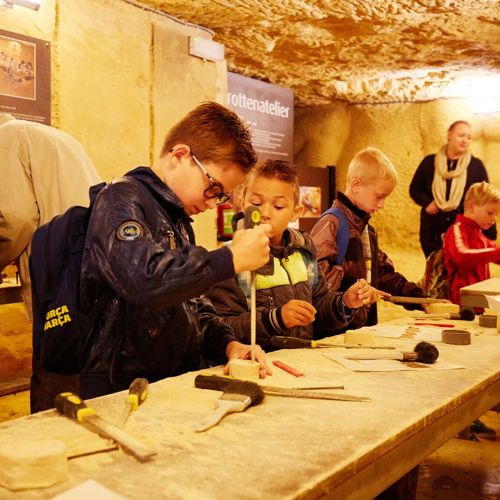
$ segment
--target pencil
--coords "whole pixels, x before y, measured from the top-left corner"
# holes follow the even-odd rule
[[[274,365],[291,374],[295,376],[295,377],[299,377],[304,376],[304,373],[299,370],[288,365],[278,360],[273,360],[273,365]]]

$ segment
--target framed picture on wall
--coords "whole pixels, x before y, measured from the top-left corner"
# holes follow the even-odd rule
[[[305,210],[303,215],[299,220],[298,228],[309,233],[320,216],[326,209],[330,207],[336,194],[336,170],[335,166],[327,166],[325,167],[299,167],[298,170],[299,183],[301,188],[301,200]]]
[[[300,203],[303,207],[302,218],[317,218],[321,213],[321,186],[300,186]]]
[[[0,111],[11,114],[18,118],[34,121],[50,125],[51,121],[50,42],[6,31],[0,29]]]

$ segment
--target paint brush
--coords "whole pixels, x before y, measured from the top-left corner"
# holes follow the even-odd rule
[[[296,337],[276,335],[272,337],[270,342],[273,347],[280,349],[316,348],[356,348],[385,349],[394,349],[394,346],[366,346],[343,344],[332,344],[324,342],[319,342],[315,340],[308,340]]]
[[[195,429],[198,433],[204,431],[218,424],[223,417],[230,413],[238,412],[242,412],[251,405],[259,404],[264,399],[264,394],[259,385],[254,383],[240,380],[234,380],[226,387],[220,399],[216,401],[216,410],[201,421]]]
[[[427,364],[433,364],[439,356],[439,351],[433,344],[422,341],[417,344],[412,352],[382,353],[362,353],[345,356],[346,359],[357,360],[366,360],[383,359],[405,361],[414,361]]]

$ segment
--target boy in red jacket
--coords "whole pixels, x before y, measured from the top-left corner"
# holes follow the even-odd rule
[[[500,263],[500,247],[483,235],[482,231],[490,228],[495,222],[495,218],[500,212],[500,190],[490,183],[483,181],[471,185],[465,196],[464,203],[464,215],[458,214],[455,222],[446,232],[443,248],[444,260],[449,278],[449,298],[453,303],[460,304],[460,288],[490,278],[489,262]],[[478,419],[467,429],[460,434],[471,440],[477,440],[476,435],[488,439],[496,439],[496,432]]]
[[[483,235],[482,231],[491,227],[495,222],[495,218],[500,212],[500,189],[484,181],[471,185],[466,194],[464,204],[464,214],[457,215],[456,221],[446,232],[443,249],[445,264],[449,278],[449,300],[456,304],[460,304],[460,288],[485,280],[490,278],[489,262],[500,263],[500,247]]]

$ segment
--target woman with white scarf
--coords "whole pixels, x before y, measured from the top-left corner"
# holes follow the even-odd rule
[[[447,143],[435,154],[426,156],[419,165],[410,184],[410,195],[415,202],[422,207],[420,219],[420,242],[424,253],[427,258],[431,252],[442,247],[442,236],[455,220],[457,213],[463,213],[464,196],[469,187],[474,183],[484,181],[488,182],[488,176],[485,168],[481,160],[471,155],[469,149],[472,139],[472,129],[468,122],[460,120],[452,123],[447,132]],[[484,233],[491,239],[496,239],[496,225]]]

